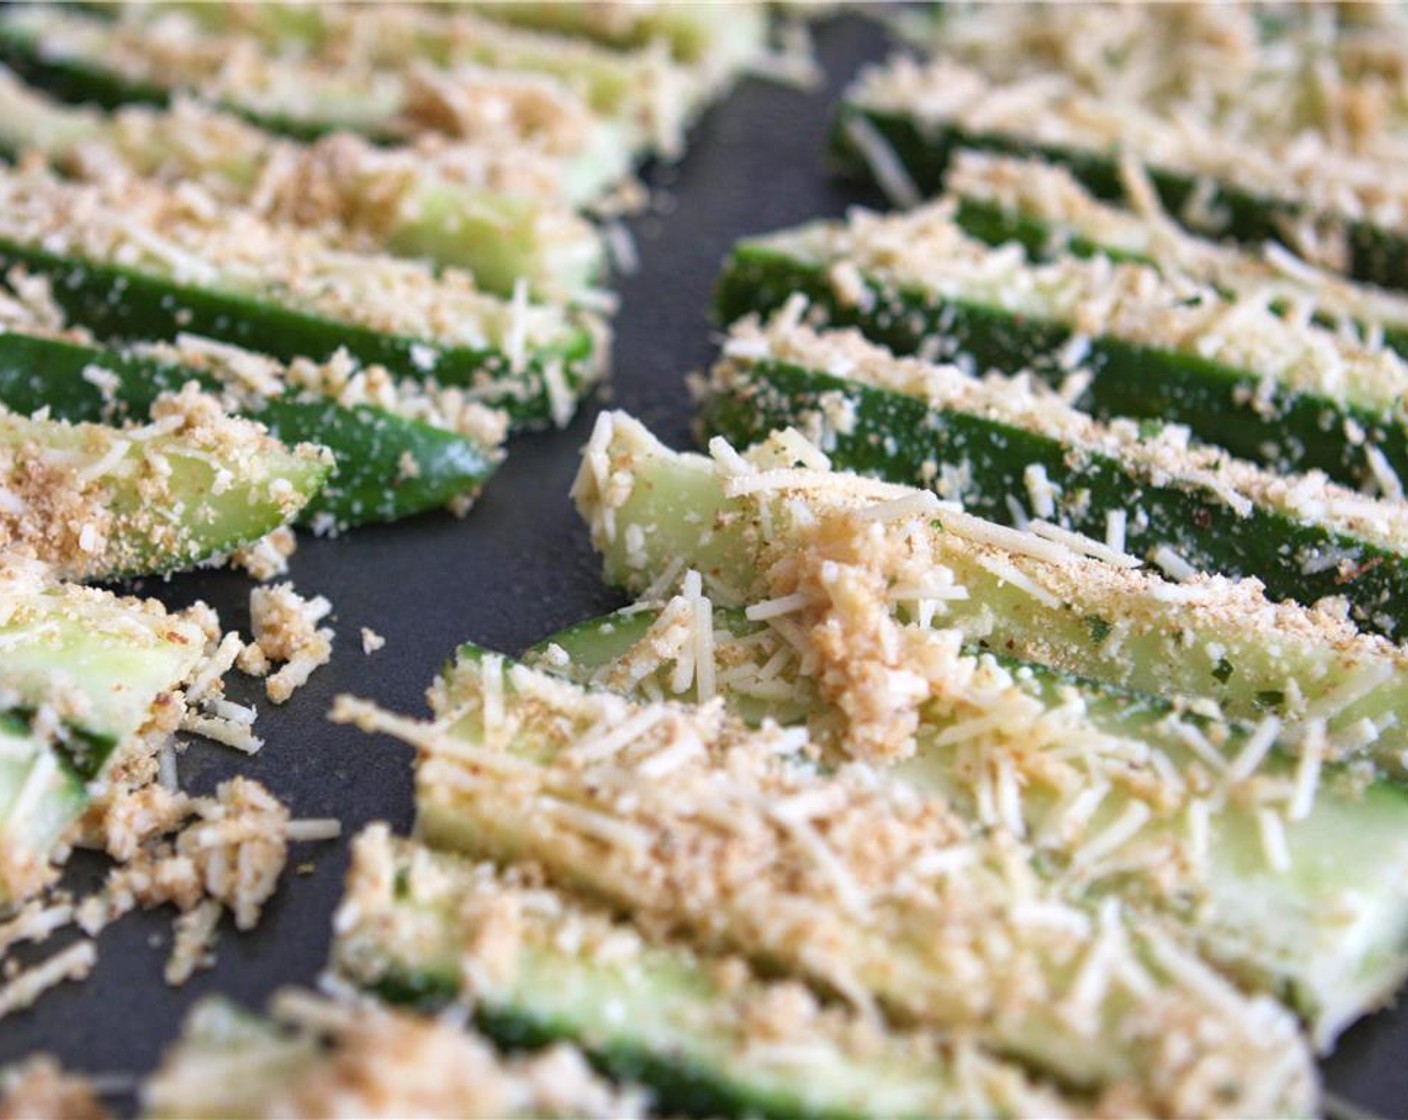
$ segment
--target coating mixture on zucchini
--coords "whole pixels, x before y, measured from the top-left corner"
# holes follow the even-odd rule
[[[521,276],[536,296],[564,299],[590,296],[606,270],[604,250],[594,227],[572,213],[562,192],[573,188],[572,166],[543,152],[523,151],[521,142],[475,145],[427,140],[410,147],[385,149],[351,133],[339,133],[308,144],[269,133],[235,116],[181,97],[169,108],[131,106],[109,115],[88,106],[68,107],[30,89],[0,67],[0,145],[13,154],[38,152],[67,174],[94,181],[115,176],[153,177],[172,185],[195,181],[223,203],[250,208],[271,220],[323,230],[349,249],[423,258],[471,272],[484,291],[509,297]]]
[[[1115,7],[1094,3],[1074,3],[1056,12],[1040,5],[937,5],[899,22],[905,37],[921,48],[945,53],[1002,81],[1059,72],[1090,93],[1124,100],[1175,119],[1193,110],[1226,135],[1288,137],[1309,131],[1329,147],[1391,152],[1404,117],[1408,56],[1401,39],[1408,25],[1393,5],[1278,4],[1180,4]]]
[[[1270,745],[1271,728],[1219,721],[1167,701],[986,652],[951,631],[872,618],[863,633],[865,604],[843,594],[857,584],[856,572],[836,573],[831,594],[785,614],[716,608],[700,595],[698,573],[686,574],[680,594],[577,625],[535,646],[534,663],[551,672],[644,701],[720,699],[753,727],[768,719],[807,728],[824,768],[840,767],[861,743],[853,728],[864,717],[871,733],[884,724],[914,738],[913,756],[875,771],[878,777],[945,800],[970,821],[1020,837],[1044,862],[1044,871],[1079,893],[1151,909],[1179,925],[1199,951],[1246,986],[1282,999],[1304,1017],[1323,1051],[1352,1020],[1385,1004],[1408,972],[1408,903],[1400,886],[1408,862],[1408,793],[1399,785],[1325,760],[1318,739],[1296,759]],[[902,652],[909,691],[884,708],[878,698],[899,675],[883,644],[864,640],[876,631]],[[1367,841],[1382,858],[1358,858]],[[872,615],[889,613],[871,600]]]
[[[1351,485],[1372,484],[1396,498],[1408,469],[1408,427],[1404,420],[1408,362],[1395,352],[1276,315],[1264,293],[1228,298],[1212,288],[1137,262],[1073,257],[1033,262],[1019,243],[990,246],[970,236],[958,221],[952,198],[895,216],[854,209],[844,222],[818,221],[736,245],[720,282],[716,306],[723,320],[781,307],[794,291],[804,292],[831,324],[854,326],[898,352],[956,361],[973,373],[1030,371],[1062,388],[1071,402],[1100,414],[1183,422],[1201,439],[1279,470],[1320,470]]]
[[[1121,97],[1090,93],[1068,74],[1054,72],[1002,81],[942,53],[925,61],[898,54],[883,66],[867,68],[845,97],[834,136],[835,151],[847,169],[882,183],[895,200],[908,205],[940,189],[954,152],[967,148],[1036,156],[1069,165],[1077,178],[1101,197],[1117,197],[1121,190],[1117,152],[1126,151],[1144,165],[1165,209],[1194,229],[1243,241],[1281,240],[1312,263],[1368,281],[1398,287],[1408,286],[1408,182],[1401,173],[1402,157],[1331,147],[1317,131],[1267,136],[1230,134],[1195,109],[1167,116]]]
[[[180,10],[208,33],[247,35],[275,49],[306,51],[313,60],[335,61],[340,67],[364,66],[374,71],[426,64],[452,72],[461,66],[547,74],[569,86],[599,114],[622,125],[641,152],[675,159],[682,153],[685,128],[706,102],[726,88],[732,73],[677,64],[657,39],[640,48],[607,49],[582,38],[520,27],[481,16],[475,8],[463,5],[431,7],[384,5],[355,10],[276,3],[253,5],[180,5]],[[712,17],[761,42],[766,26],[756,5],[742,4],[737,15]],[[125,10],[132,27],[168,22],[173,14],[163,7],[135,5]]]
[[[1099,906],[1069,896],[1010,836],[974,827],[943,800],[880,781],[863,763],[822,775],[806,763],[806,731],[768,725],[749,731],[714,705],[630,704],[467,647],[432,697],[433,723],[403,719],[346,698],[334,716],[395,735],[417,746],[417,831],[426,842],[504,861],[523,860],[652,929],[673,930],[704,950],[731,950],[770,970],[789,973],[868,1016],[955,1032],[993,1055],[1010,1058],[1098,1100],[1110,1112],[1304,1113],[1315,1095],[1315,1068],[1291,1018],[1269,998],[1244,995],[1197,958],[1174,930],[1113,900]]]
[[[86,1078],[65,1072],[51,1056],[41,1053],[0,1071],[0,1116],[7,1120],[23,1120],[28,1117],[44,1116],[50,1120],[110,1120],[111,1114],[101,1103],[92,1085]]]
[[[466,387],[478,400],[505,406],[520,424],[566,423],[581,392],[603,374],[606,326],[590,313],[530,303],[523,283],[510,301],[485,295],[465,272],[432,269],[424,263],[348,252],[315,231],[270,224],[251,212],[225,207],[195,185],[170,188],[138,180],[77,184],[59,179],[43,168],[0,172],[0,259],[50,279],[52,295],[73,323],[105,336],[160,340],[185,330],[252,347],[279,358],[327,360],[341,347],[361,362],[382,364],[398,376]]]
[[[674,158],[681,154],[685,128],[708,100],[722,92],[721,76],[673,62],[668,52],[652,48],[616,52],[572,37],[507,27],[470,11],[390,5],[353,10],[273,5],[128,6],[112,21],[31,6],[6,15],[0,28],[9,62],[28,78],[82,101],[164,100],[176,91],[193,90],[275,127],[290,127],[305,134],[343,127],[385,137],[421,126],[416,110],[420,81],[454,90],[480,70],[541,75],[589,106],[592,113],[618,130],[628,151]]]
[[[12,557],[26,555],[52,566],[58,577],[81,581],[109,579],[192,567],[252,544],[293,519],[321,488],[333,465],[326,451],[303,443],[292,452],[270,437],[260,424],[227,416],[217,401],[190,386],[178,394],[156,398],[148,425],[123,429],[28,418],[0,408],[0,552]]]
[[[1403,774],[1407,654],[1381,637],[1362,634],[1341,615],[1267,600],[1256,582],[1189,573],[1181,583],[1138,568],[1138,562],[1081,535],[1024,533],[965,513],[926,491],[832,471],[825,455],[795,432],[779,434],[743,457],[720,438],[710,442],[711,457],[668,451],[634,418],[606,412],[599,419],[574,487],[574,498],[603,557],[607,580],[634,592],[669,584],[688,567],[699,571],[710,594],[724,606],[752,604],[780,615],[805,606],[811,596],[827,597],[828,564],[863,564],[892,613],[952,629],[989,648],[1109,684],[1202,703],[1233,718],[1274,723],[1289,745],[1327,728],[1329,755],[1369,759],[1392,774]],[[879,696],[900,698],[908,682],[900,649],[893,649],[896,677]]]
[[[1154,263],[1164,273],[1184,276],[1230,296],[1259,299],[1291,321],[1312,321],[1355,334],[1373,347],[1378,339],[1401,353],[1408,349],[1408,294],[1354,281],[1310,265],[1273,240],[1254,247],[1225,244],[1186,230],[1164,211],[1144,169],[1127,157],[1119,165],[1124,207],[1096,197],[1063,165],[978,151],[958,151],[945,180],[948,195],[958,198],[957,221],[970,234],[992,244],[1020,240],[1034,258],[1055,257],[1064,252]]]
[[[358,366],[344,350],[323,363],[301,358],[286,364],[228,343],[181,332],[172,342],[97,348],[78,330],[62,330],[62,314],[46,320],[34,314],[14,314],[0,337],[0,403],[19,413],[39,412],[73,423],[109,424],[148,419],[158,399],[195,381],[229,411],[254,418],[287,443],[317,443],[332,452],[336,467],[303,508],[299,519],[319,530],[398,518],[444,506],[462,515],[503,458],[508,416],[477,403],[462,389],[393,376],[382,366]]]
[[[92,781],[125,758],[152,758],[185,713],[181,689],[195,679],[209,652],[209,640],[192,610],[173,615],[153,601],[121,599],[104,592],[51,582],[41,567],[0,556],[0,638],[6,655],[0,663],[0,735],[7,747],[0,765],[0,820],[0,899],[13,904],[53,880],[50,860],[61,838],[92,800]]]
[[[701,954],[612,918],[609,912],[535,881],[533,875],[474,863],[390,837],[384,826],[373,826],[355,840],[346,896],[339,912],[335,959],[341,972],[392,1002],[431,1007],[460,998],[472,1008],[478,1028],[505,1046],[573,1043],[616,1078],[643,1086],[654,1114],[774,1117],[1072,1115],[1075,1104],[1052,1089],[1035,1086],[1015,1065],[995,1060],[962,1038],[943,1040],[923,1032],[887,1029],[845,1008],[822,1003],[796,981],[762,980],[738,957]]]
[[[1166,571],[1171,554],[1195,570],[1261,579],[1271,599],[1293,598],[1305,605],[1343,598],[1357,624],[1391,637],[1402,632],[1408,593],[1408,509],[1399,502],[1370,498],[1329,482],[1322,474],[1283,476],[1192,442],[1186,427],[1119,420],[1102,423],[1071,407],[1060,394],[1028,376],[973,378],[954,366],[896,357],[854,331],[816,331],[803,324],[807,305],[800,297],[762,326],[750,318],[735,324],[704,389],[703,427],[741,447],[764,439],[775,429],[794,427],[825,452],[833,467],[927,488],[987,519],[1054,536],[1069,528]]]

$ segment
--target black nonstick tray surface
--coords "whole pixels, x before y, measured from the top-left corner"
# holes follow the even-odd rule
[[[256,931],[243,935],[222,924],[216,966],[177,990],[161,979],[171,934],[171,911],[130,915],[102,934],[94,976],[47,994],[34,1009],[0,1021],[0,1066],[40,1049],[85,1073],[136,1077],[152,1069],[196,998],[218,992],[256,1008],[279,986],[314,983],[328,956],[331,913],[340,897],[347,836],[378,819],[405,833],[413,820],[410,751],[325,720],[334,696],[351,691],[402,712],[424,712],[424,688],[465,638],[513,654],[554,630],[623,602],[600,582],[598,563],[567,497],[578,453],[602,404],[630,409],[676,447],[690,444],[691,408],[682,377],[712,360],[715,329],[708,316],[710,290],[721,261],[734,239],[879,200],[828,175],[824,162],[825,135],[834,99],[858,66],[885,53],[879,28],[848,16],[819,26],[815,38],[828,76],[824,89],[804,92],[749,80],[698,124],[682,164],[648,176],[664,202],[632,224],[641,267],[615,284],[621,296],[611,387],[565,431],[520,437],[475,509],[464,520],[437,514],[321,540],[302,533],[290,576],[304,594],[326,594],[334,604],[335,658],[283,707],[268,705],[258,684],[232,675],[232,696],[259,705],[264,749],[250,760],[211,745],[193,744],[179,759],[182,787],[204,793],[235,772],[257,778],[290,804],[295,816],[340,818],[343,841],[294,847],[285,881]],[[1324,1066],[1327,1088],[1349,1108],[1391,1117],[1408,1115],[1408,1012],[1389,1009],[1352,1028]],[[230,572],[206,572],[136,586],[178,607],[202,598],[217,608],[226,627],[248,632],[248,579]],[[79,854],[69,877],[75,888],[92,888],[102,880],[103,861]],[[366,625],[386,637],[386,648],[368,657],[361,650],[360,629]],[[135,1108],[131,1093],[117,1093],[111,1103],[125,1112]]]

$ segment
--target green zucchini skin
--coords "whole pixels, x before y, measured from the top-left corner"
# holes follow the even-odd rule
[[[1094,377],[1077,406],[1102,418],[1119,416],[1154,419],[1186,425],[1201,440],[1279,472],[1322,470],[1332,479],[1357,488],[1371,476],[1362,447],[1346,435],[1344,419],[1354,420],[1398,473],[1408,475],[1408,427],[1401,416],[1387,416],[1356,405],[1333,402],[1313,394],[1277,390],[1270,395],[1264,414],[1251,404],[1259,384],[1254,376],[1202,358],[1100,336],[1092,338],[1083,365]],[[919,291],[863,280],[870,296],[863,307],[839,301],[824,269],[762,245],[743,243],[734,248],[716,288],[716,317],[727,324],[749,313],[766,314],[784,305],[793,292],[802,292],[831,325],[853,327],[898,354],[913,354],[939,339],[938,360],[971,360],[979,371],[1030,372],[1056,385],[1068,375],[1058,358],[1073,332],[1056,322],[1020,317],[968,302],[936,299]]]
[[[888,142],[920,191],[928,195],[940,192],[948,166],[956,151],[966,148],[1017,156],[1034,156],[1063,165],[1096,196],[1117,201],[1124,196],[1116,159],[1105,152],[1062,145],[1032,143],[998,133],[975,133],[951,126],[924,126],[909,116],[847,103],[840,109],[831,135],[830,152],[839,170],[848,176],[873,181],[868,165],[850,139],[846,125],[849,118],[862,117]],[[1356,219],[1333,219],[1289,200],[1263,197],[1226,183],[1216,183],[1209,203],[1228,216],[1222,227],[1212,232],[1247,244],[1286,239],[1285,229],[1309,216],[1343,229],[1349,252],[1345,273],[1357,280],[1397,288],[1408,287],[1408,236]],[[1199,185],[1194,177],[1150,166],[1146,170],[1165,210],[1175,216],[1181,213]]]
[[[393,520],[446,505],[456,497],[483,485],[498,466],[487,450],[466,437],[365,405],[348,408],[329,400],[308,400],[272,399],[254,415],[285,443],[311,442],[329,447],[337,461],[336,475],[302,512],[301,521],[328,514],[343,526]],[[11,331],[0,335],[0,401],[17,412],[30,413],[47,406],[54,417],[75,422],[112,422],[115,412],[143,417],[161,392],[176,391],[192,379],[218,392],[219,382],[203,372],[135,356]],[[118,381],[112,398],[82,375],[93,365],[112,373]],[[403,479],[402,456],[410,454],[420,473]]]
[[[170,91],[156,84],[123,77],[115,72],[95,68],[85,63],[47,54],[34,39],[9,27],[0,29],[0,60],[26,81],[65,101],[77,103],[92,103],[105,108],[114,108],[127,103],[166,104],[170,99]]]
[[[738,390],[711,393],[701,412],[701,422],[708,435],[722,435],[738,447],[760,441],[774,429],[793,426],[806,430],[809,419],[826,415],[825,403],[840,394],[851,405],[854,423],[847,432],[835,431],[827,452],[836,468],[926,488],[934,463],[969,463],[961,500],[970,513],[1008,525],[1015,520],[1005,497],[1024,493],[1023,471],[1030,464],[1041,464],[1061,493],[1057,506],[1070,527],[1098,540],[1105,538],[1106,511],[1142,508],[1149,521],[1144,528],[1131,517],[1127,530],[1128,552],[1142,556],[1165,542],[1198,569],[1261,579],[1272,599],[1293,599],[1308,606],[1327,596],[1345,595],[1360,627],[1392,637],[1408,631],[1408,556],[1356,538],[1300,522],[1258,505],[1244,518],[1208,491],[1174,485],[1157,485],[1125,468],[1118,459],[1099,452],[1075,452],[1059,440],[961,410],[932,408],[919,399],[771,359],[754,364]],[[1301,561],[1331,552],[1358,556],[1356,573],[1345,576],[1335,567],[1306,575]]]
[[[721,979],[717,954],[632,928],[609,909],[548,884],[525,895],[453,852],[390,837],[384,826],[374,826],[354,842],[344,914],[333,948],[333,963],[343,978],[389,1003],[429,1015],[459,1003],[472,1013],[475,1026],[505,1051],[540,1050],[560,1041],[572,1044],[604,1075],[650,1091],[651,1114],[795,1120],[952,1115],[959,1110],[985,1117],[1023,1110],[1011,1094],[1023,1094],[1028,1111],[1058,1111],[1060,1098],[1029,1083],[1014,1063],[991,1064],[988,1054],[973,1055],[1006,1086],[984,1089],[965,1078],[938,1037],[896,1026],[856,1036],[857,1018],[840,1009],[778,1022],[775,1034],[758,1035],[750,1025],[753,1008],[770,1006],[782,992],[770,975],[744,971]],[[486,985],[469,982],[465,966],[485,961],[477,934],[483,902],[521,907],[519,950]],[[796,1062],[752,1055],[753,1044],[765,1040],[796,1047]],[[594,948],[624,934],[637,946],[625,959],[597,954]],[[463,656],[471,661],[484,651],[466,649]]]
[[[507,410],[518,428],[549,425],[553,415],[542,369],[547,362],[560,361],[568,390],[577,391],[586,384],[594,358],[594,341],[585,329],[574,332],[561,347],[533,352],[521,373],[511,373],[507,356],[497,350],[436,344],[405,335],[388,333],[248,297],[175,282],[125,267],[80,260],[0,239],[0,271],[17,265],[51,279],[54,298],[72,323],[87,327],[107,340],[169,339],[184,331],[230,342],[287,361],[302,356],[324,361],[341,348],[363,363],[383,365],[395,375],[423,381],[432,376],[443,385],[466,387],[481,402]],[[416,357],[430,353],[430,367]]]
[[[1324,714],[1331,737],[1348,731],[1362,718],[1372,719],[1379,738],[1348,750],[1398,779],[1403,777],[1408,666],[1404,651],[1379,636],[1359,633],[1346,619],[1314,618],[1297,604],[1275,604],[1245,583],[1222,580],[1202,606],[1169,602],[1163,581],[1150,573],[1117,575],[1093,559],[1077,566],[1109,586],[1090,586],[1067,565],[1031,564],[1011,550],[1007,555],[1052,594],[1039,600],[991,571],[982,561],[981,526],[949,532],[940,513],[927,522],[931,561],[942,563],[969,589],[970,599],[951,601],[942,622],[965,638],[1095,680],[1177,699],[1212,699],[1230,719],[1259,721],[1269,712],[1295,719]],[[624,476],[607,497],[589,472],[581,472],[573,501],[592,529],[607,581],[635,593],[688,564],[718,586],[729,602],[759,601],[772,593],[757,564],[803,527],[775,518],[765,542],[758,524],[768,496],[729,497],[724,472],[709,457],[666,449],[641,423],[623,413],[606,413],[588,447],[591,455],[605,454]],[[844,500],[822,498],[798,507],[779,502],[783,519],[844,508]],[[805,470],[800,482],[827,489],[826,472]],[[615,536],[603,531],[606,508],[613,509]],[[912,523],[922,533],[927,524],[917,516]],[[1286,691],[1294,680],[1299,694]]]
[[[959,197],[954,220],[970,235],[991,245],[998,245],[1013,241],[1020,243],[1034,259],[1051,258],[1054,247],[1085,258],[1101,254],[1117,262],[1126,261],[1149,263],[1142,256],[1099,244],[1078,234],[1065,235],[1054,225],[1028,214],[1018,213],[988,202]]]

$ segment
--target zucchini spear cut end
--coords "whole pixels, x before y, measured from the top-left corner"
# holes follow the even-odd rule
[[[1053,1091],[1034,1086],[1021,1071],[961,1042],[947,1047],[926,1034],[865,1024],[852,1011],[823,1007],[796,982],[759,980],[739,958],[701,956],[683,946],[647,939],[603,910],[551,888],[526,885],[516,875],[390,838],[384,827],[374,826],[356,839],[334,957],[353,981],[395,1001],[430,1005],[472,995],[478,1026],[504,1047],[540,1047],[563,1040],[580,1046],[594,1065],[618,1080],[640,1084],[649,1091],[653,1111],[698,1116],[798,1117],[1068,1115],[1080,1108]]]
[[[100,775],[110,757],[154,727],[168,724],[179,704],[177,693],[205,659],[206,635],[194,621],[151,602],[119,598],[95,589],[49,583],[47,570],[11,560],[0,566],[0,644],[6,652],[0,662],[0,738],[6,747],[0,783],[0,901],[16,901],[45,880],[53,845],[88,803],[88,782]]]
[[[206,635],[191,619],[170,613],[153,601],[119,598],[101,590],[51,582],[46,568],[9,559],[0,565],[0,629],[6,655],[0,666],[0,687],[7,696],[6,706],[34,710],[50,705],[71,724],[100,739],[122,740],[138,732],[152,717],[154,707],[169,704],[172,692],[194,671],[204,655]]]
[[[146,420],[161,393],[177,393],[190,381],[240,406],[282,443],[322,445],[332,452],[336,467],[298,516],[303,523],[321,524],[326,518],[341,527],[391,520],[442,507],[463,508],[485,484],[503,458],[504,417],[475,405],[443,410],[431,388],[402,380],[387,405],[344,404],[316,387],[326,382],[333,395],[352,373],[338,357],[326,364],[297,363],[298,377],[315,382],[313,388],[303,388],[285,365],[241,348],[183,335],[173,345],[111,350],[12,329],[0,335],[0,402],[21,414],[48,408],[50,416],[75,423],[108,423]],[[267,395],[251,395],[245,388],[251,377],[269,387]]]
[[[216,401],[193,390],[156,401],[150,426],[125,430],[31,418],[0,411],[0,482],[8,499],[0,518],[0,541],[51,565],[62,579],[105,580],[191,567],[254,542],[295,518],[327,479],[332,463],[326,452],[306,445],[291,451],[269,437],[261,426],[226,416]]]

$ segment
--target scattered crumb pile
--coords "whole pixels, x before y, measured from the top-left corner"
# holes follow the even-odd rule
[[[177,732],[200,735],[245,753],[255,753],[263,743],[254,733],[255,709],[225,697],[225,676],[249,649],[255,651],[266,667],[270,656],[291,660],[268,684],[284,698],[328,655],[331,632],[312,628],[329,610],[326,600],[304,601],[287,585],[254,589],[256,636],[267,644],[247,646],[236,633],[223,631],[216,613],[203,603],[171,615],[136,600],[111,600],[99,592],[71,591],[78,603],[116,603],[163,624],[166,632],[205,649],[187,663],[193,667],[180,688],[159,694],[139,732],[121,741],[100,775],[85,784],[85,805],[53,853],[39,851],[23,856],[36,864],[33,873],[20,866],[5,879],[14,904],[0,928],[0,959],[4,960],[4,986],[0,988],[0,1017],[32,1005],[45,991],[65,981],[85,977],[97,961],[96,936],[110,922],[137,908],[172,905],[177,912],[166,979],[178,985],[212,962],[211,950],[221,915],[229,911],[238,930],[252,930],[285,869],[289,843],[335,839],[341,832],[336,820],[293,820],[287,808],[259,782],[240,776],[223,782],[212,795],[199,796],[180,790],[176,771]],[[78,900],[56,884],[57,869],[73,846],[103,851],[115,864],[99,892]],[[40,943],[71,927],[81,936],[26,968],[8,951],[19,943]],[[65,716],[45,707],[40,716],[58,725]],[[72,711],[83,711],[83,695],[67,701]],[[313,616],[303,631],[292,619]],[[310,641],[321,649],[316,657],[307,650]]]
[[[285,703],[297,688],[305,684],[314,670],[331,660],[333,630],[317,626],[332,610],[331,604],[323,595],[307,600],[296,592],[290,582],[269,587],[256,587],[250,594],[250,611],[254,643],[243,650],[236,663],[241,670],[255,676],[266,677],[266,692],[272,703]],[[270,673],[274,662],[283,662],[282,668]]]

